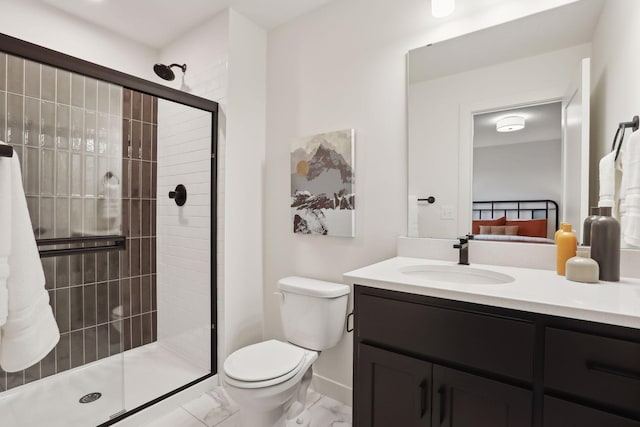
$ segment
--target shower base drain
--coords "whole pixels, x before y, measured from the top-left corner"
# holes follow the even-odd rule
[[[93,392],[95,393],[91,393],[87,394],[79,399],[79,403],[85,404],[86,403],[91,403],[99,399],[102,395],[102,394],[98,392]]]

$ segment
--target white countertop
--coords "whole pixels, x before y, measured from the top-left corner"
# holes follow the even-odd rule
[[[345,273],[344,278],[349,283],[396,291],[494,306],[551,315],[635,328],[640,330],[640,279],[632,278],[621,278],[620,282],[602,282],[595,284],[578,283],[566,280],[564,276],[557,275],[555,271],[480,264],[474,264],[469,267],[488,270],[512,276],[516,280],[505,284],[467,284],[432,281],[414,275],[402,273],[403,268],[420,265],[457,265],[454,262],[405,257],[396,257]]]

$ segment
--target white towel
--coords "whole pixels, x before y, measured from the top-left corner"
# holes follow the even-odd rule
[[[625,150],[621,153],[622,161],[622,168],[623,176],[620,194],[621,227],[622,231],[623,242],[630,246],[640,247],[640,132],[634,132],[624,144],[623,149]]]
[[[3,202],[0,203],[0,327],[6,323],[8,312],[8,298],[7,283],[10,272],[9,263],[9,258],[11,251],[11,242],[10,227],[2,226],[2,224],[11,224],[12,216],[11,208],[12,204]],[[7,195],[9,198],[11,194],[11,159],[0,157],[0,195]]]
[[[36,363],[46,356],[56,345],[60,336],[49,302],[49,296],[44,287],[45,279],[29,216],[21,178],[19,159],[15,153],[12,158],[3,158],[0,164],[0,176],[4,182],[0,187],[0,199],[3,205],[11,206],[10,220],[4,217],[8,211],[5,206],[0,212],[0,238],[3,242],[2,248],[9,247],[9,275],[6,284],[8,294],[3,303],[8,306],[7,317],[0,330],[0,365],[6,372],[14,372],[22,370]]]
[[[620,188],[622,179],[621,164],[621,155],[616,161],[615,157],[616,154],[614,150],[603,157],[599,163],[599,198],[598,207],[612,207],[612,216],[618,219],[620,218],[619,209]]]

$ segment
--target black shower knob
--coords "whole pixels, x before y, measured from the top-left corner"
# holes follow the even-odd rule
[[[175,203],[179,206],[183,206],[186,202],[187,198],[187,191],[185,186],[181,184],[180,184],[178,185],[177,185],[174,191],[170,191],[169,194],[169,198],[174,199]]]

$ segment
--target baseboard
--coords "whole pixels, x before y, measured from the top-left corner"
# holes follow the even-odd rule
[[[352,388],[322,376],[315,374],[314,373],[312,381],[311,388],[319,393],[336,400],[348,406],[352,406]]]
[[[204,393],[213,389],[219,385],[218,374],[206,379],[197,384],[158,403],[136,414],[126,418],[118,423],[113,427],[140,427],[171,412],[186,403],[199,397]]]

